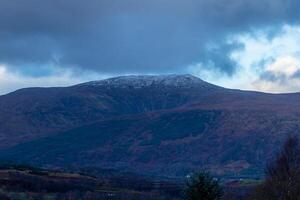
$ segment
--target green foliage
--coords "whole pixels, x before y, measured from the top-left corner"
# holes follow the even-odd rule
[[[192,176],[187,182],[187,188],[185,189],[185,193],[184,195],[186,200],[220,200],[223,194],[223,191],[217,180],[213,179],[208,172],[201,172]]]

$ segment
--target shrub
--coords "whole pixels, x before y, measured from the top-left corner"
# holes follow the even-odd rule
[[[218,200],[222,198],[223,193],[222,189],[219,184],[218,181],[213,179],[208,172],[201,172],[192,176],[187,182],[187,186],[185,190],[184,195],[186,200]]]
[[[266,179],[264,183],[258,186],[254,194],[250,199],[255,200],[276,200],[280,199],[287,200],[300,200],[300,146],[299,141],[297,137],[289,137],[286,141],[281,151],[277,156],[274,162],[268,165],[266,171]]]

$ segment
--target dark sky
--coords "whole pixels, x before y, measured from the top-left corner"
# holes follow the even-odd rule
[[[53,65],[79,72],[86,71],[102,74],[137,74],[152,73],[156,74],[165,73],[188,73],[189,66],[201,63],[204,68],[215,71],[232,78],[239,70],[240,64],[229,55],[244,48],[244,44],[237,40],[227,41],[232,36],[246,33],[254,35],[257,30],[263,30],[270,40],[281,33],[283,25],[297,26],[300,21],[300,0],[150,0],[19,0],[0,0],[0,63],[5,66],[6,70],[26,76],[33,77],[49,76],[52,72],[46,68]]]

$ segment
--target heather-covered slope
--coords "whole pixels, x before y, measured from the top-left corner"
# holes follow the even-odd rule
[[[299,134],[300,124],[300,94],[281,94],[277,95],[227,89],[215,86],[189,75],[173,76],[137,76],[121,77],[100,81],[92,82],[66,88],[30,89],[22,90],[0,97],[0,120],[2,124],[0,131],[2,149],[0,153],[0,159],[21,162],[50,167],[90,167],[112,168],[140,173],[173,176],[182,176],[192,171],[204,167],[224,176],[257,176],[261,175],[265,163],[289,134]]]
[[[181,176],[204,167],[222,176],[262,176],[265,161],[271,157],[287,134],[296,133],[300,130],[300,120],[295,116],[286,117],[272,111],[265,112],[242,110],[234,111],[223,109],[204,110],[200,109],[191,110],[178,110],[126,117],[94,123],[49,137],[18,145],[0,153],[2,159],[14,161],[53,168],[60,167],[72,167],[76,168],[87,167],[98,167],[111,168],[145,174],[151,174],[169,176]]]
[[[0,97],[0,147],[10,146],[17,143],[40,137],[59,131],[65,130],[79,126],[95,121],[121,115],[141,113],[165,109],[173,108],[194,102],[199,102],[204,97],[222,89],[216,86],[211,85],[201,80],[189,75],[176,76],[176,75],[168,76],[144,76],[122,77],[87,83],[70,87],[60,88],[33,88],[23,89]]]

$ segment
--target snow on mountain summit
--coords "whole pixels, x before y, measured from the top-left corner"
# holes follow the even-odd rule
[[[191,86],[195,84],[202,84],[205,82],[200,79],[194,76],[188,74],[180,75],[173,74],[171,75],[136,75],[122,76],[111,78],[106,79],[98,81],[94,81],[86,83],[83,85],[102,86],[123,87],[127,87],[140,88],[155,85],[169,86],[182,87],[187,87]]]

